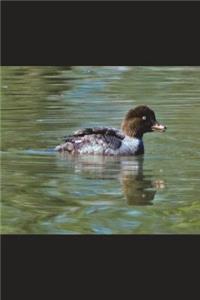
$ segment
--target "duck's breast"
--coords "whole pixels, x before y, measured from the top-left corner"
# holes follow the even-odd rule
[[[135,155],[144,153],[144,148],[143,141],[140,139],[129,137],[125,137],[119,150],[120,153],[118,154],[123,155]]]

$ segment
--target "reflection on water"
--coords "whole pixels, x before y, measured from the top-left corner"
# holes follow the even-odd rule
[[[77,155],[73,155],[64,152],[60,153],[56,153],[58,157],[63,160],[70,161],[73,167],[73,172],[78,174],[82,177],[93,180],[95,179],[102,180],[117,180],[121,185],[122,190],[128,205],[151,205],[154,198],[156,192],[156,188],[164,188],[164,183],[165,182],[161,181],[162,184],[159,187],[159,179],[155,182],[144,176],[143,171],[143,156],[131,157],[121,157],[93,156],[84,155],[82,156]]]
[[[1,232],[6,233],[17,233],[100,234],[187,233],[200,233],[200,199],[199,194],[200,174],[199,170],[200,148],[199,136],[200,92],[200,67],[72,67],[64,66],[62,67],[2,67],[1,102],[1,118],[2,140],[1,146],[2,170],[2,217]],[[164,123],[169,130],[163,134],[150,133],[144,136],[145,155],[140,157],[124,157],[74,156],[56,153],[51,150],[61,141],[62,137],[82,127],[101,126],[119,127],[124,114],[132,107],[141,104],[147,104],[154,110],[159,121]]]

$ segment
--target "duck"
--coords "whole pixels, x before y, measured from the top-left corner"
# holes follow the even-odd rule
[[[55,151],[62,152],[66,152],[72,154],[78,154],[113,156],[123,156],[140,155],[144,154],[144,150],[143,135],[148,132],[164,132],[167,128],[163,125],[158,122],[155,115],[154,111],[145,105],[141,105],[134,108],[131,108],[126,114],[121,124],[121,128],[119,129],[111,127],[102,127],[82,128],[65,137],[63,143],[55,147]]]

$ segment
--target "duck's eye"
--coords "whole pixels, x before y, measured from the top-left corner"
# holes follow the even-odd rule
[[[146,120],[146,116],[144,116],[143,115],[142,120]]]

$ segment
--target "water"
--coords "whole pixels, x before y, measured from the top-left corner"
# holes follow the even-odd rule
[[[66,67],[2,67],[1,94],[1,129],[2,189],[1,233],[66,234],[115,234],[200,233],[200,173],[199,169],[200,151],[199,126],[200,108],[200,67]],[[62,137],[82,127],[105,125],[118,128],[124,115],[130,108],[140,104],[149,105],[155,112],[158,120],[169,128],[164,134],[152,133],[144,135],[145,153],[144,157],[74,157],[53,152],[53,148],[62,141]]]

